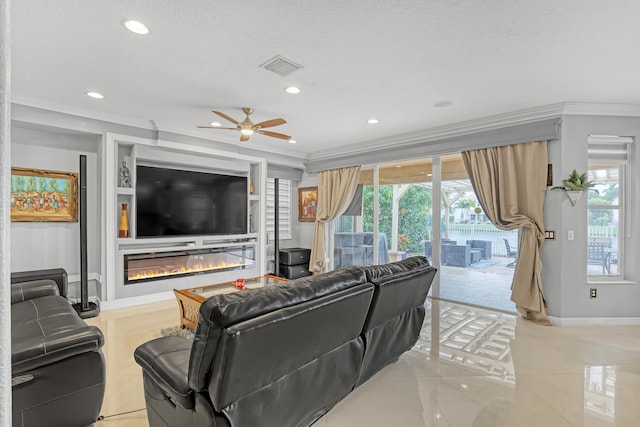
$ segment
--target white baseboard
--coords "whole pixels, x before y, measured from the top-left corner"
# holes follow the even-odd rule
[[[101,274],[94,272],[90,272],[87,274],[88,280],[93,280],[97,282],[102,283],[102,278]],[[68,281],[69,283],[73,283],[80,282],[81,280],[80,274],[75,274],[77,275],[69,275],[68,277]]]
[[[634,317],[599,318],[560,318],[549,316],[550,319],[554,325],[559,326],[617,326],[636,325],[640,325],[640,318]]]
[[[175,299],[174,291],[168,291],[140,296],[124,298],[111,301],[100,301],[100,306],[102,311],[105,311],[135,306]]]

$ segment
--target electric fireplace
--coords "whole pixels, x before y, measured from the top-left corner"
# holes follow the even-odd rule
[[[187,276],[233,270],[239,270],[253,268],[255,264],[256,253],[254,244],[227,247],[191,250],[185,250],[166,252],[149,252],[137,254],[129,254],[124,256],[124,285],[145,282]]]

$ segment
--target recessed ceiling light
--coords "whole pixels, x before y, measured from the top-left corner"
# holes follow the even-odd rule
[[[141,22],[133,20],[123,19],[122,23],[128,30],[136,34],[143,35],[145,35],[149,33],[149,28]]]
[[[103,95],[97,92],[86,92],[86,96],[87,95],[90,97],[97,99],[103,99],[104,97]]]
[[[296,144],[297,142],[297,141],[293,139],[289,139],[288,142],[291,144]]]
[[[297,87],[293,86],[290,86],[285,88],[285,91],[290,94],[298,94],[302,91]]]
[[[370,124],[376,124],[380,122],[377,119],[373,118],[370,119],[366,122]]]
[[[211,122],[210,125],[216,127],[220,127],[222,126],[221,123],[217,122]]]
[[[434,107],[439,108],[444,108],[448,107],[452,105],[452,102],[450,101],[441,101],[434,104]]]

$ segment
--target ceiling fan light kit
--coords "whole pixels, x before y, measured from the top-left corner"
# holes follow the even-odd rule
[[[218,123],[205,126],[198,126],[198,128],[206,128],[232,130],[240,131],[241,134],[240,141],[245,142],[249,140],[250,136],[256,133],[271,137],[287,140],[291,140],[291,136],[275,132],[263,130],[262,129],[281,125],[287,123],[283,118],[279,118],[268,120],[255,124],[248,117],[253,113],[254,109],[245,107],[241,110],[247,115],[243,121],[239,122],[226,114],[218,111],[211,111],[215,114],[236,125],[236,127],[221,127]]]

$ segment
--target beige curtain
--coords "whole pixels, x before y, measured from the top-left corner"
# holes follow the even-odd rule
[[[324,272],[327,268],[326,261],[328,254],[327,224],[341,215],[349,205],[356,191],[360,173],[360,166],[324,171],[318,173],[318,193],[317,208],[313,243],[310,258],[310,270],[315,273]]]
[[[547,176],[547,141],[539,141],[528,143],[463,152],[462,154],[466,169],[480,203],[486,215],[497,228],[505,230],[520,229],[519,238],[518,257],[513,279],[511,299],[515,302],[519,313],[525,318],[541,324],[550,325],[541,282],[542,263],[540,253],[544,240],[543,210]]]

